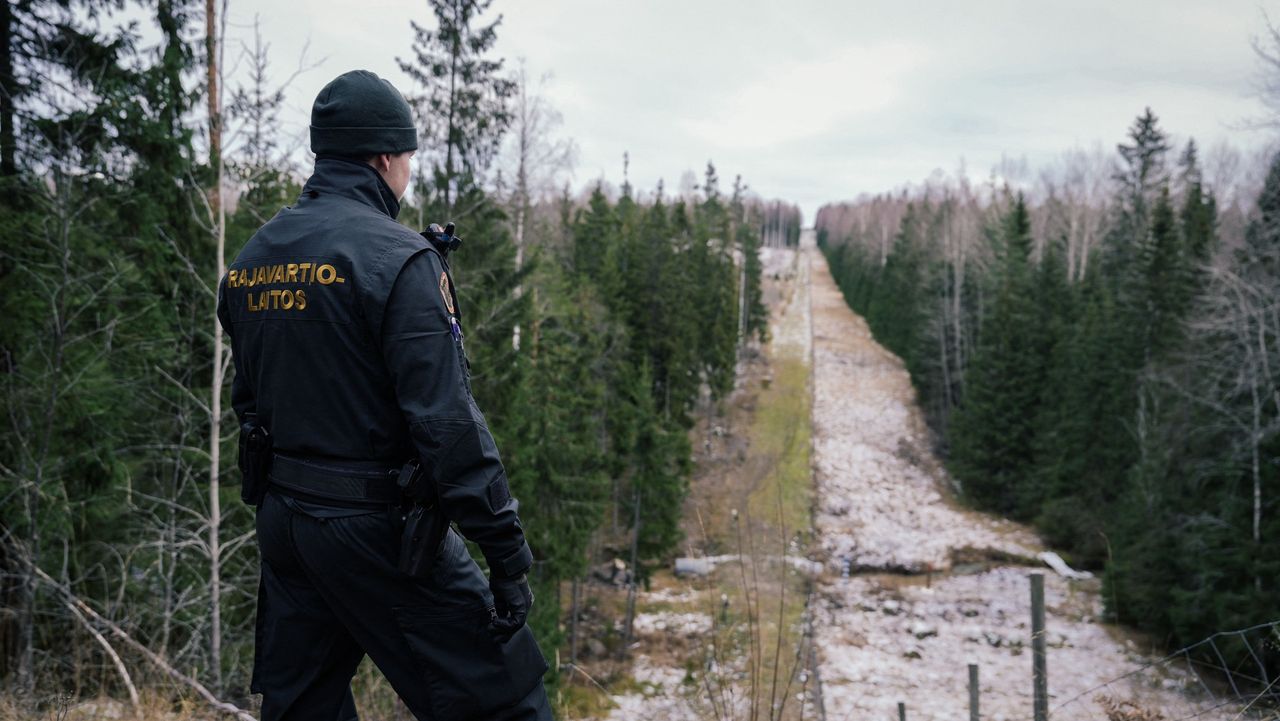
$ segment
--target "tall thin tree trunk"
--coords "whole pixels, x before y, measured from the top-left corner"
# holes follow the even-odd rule
[[[634,495],[633,534],[630,557],[631,563],[630,571],[631,575],[626,610],[624,641],[621,655],[626,657],[629,653],[633,635],[633,625],[635,613],[638,573],[638,542],[641,529],[640,516],[642,496],[637,489]]]
[[[217,318],[216,310],[211,316],[214,345],[210,397],[209,442],[209,519],[208,540],[210,560],[209,580],[211,615],[210,660],[214,678],[215,694],[222,690],[221,584],[220,505],[220,462],[222,393],[225,377],[223,333]],[[211,205],[214,215],[217,283],[225,272],[225,209],[222,196],[224,169],[221,151],[222,129],[219,89],[221,44],[216,24],[218,0],[206,0],[207,93],[209,121],[210,162],[215,170],[214,186],[211,190]]]
[[[42,555],[42,541],[39,520],[45,475],[54,435],[54,424],[61,397],[60,379],[65,359],[65,349],[68,327],[67,293],[71,284],[70,199],[64,196],[70,185],[62,174],[55,168],[54,185],[54,212],[59,223],[53,241],[62,278],[51,299],[52,331],[50,341],[47,392],[38,447],[23,497],[23,512],[29,535],[21,562],[25,564],[17,614],[19,619],[19,655],[16,679],[21,698],[31,698],[35,688],[35,669],[34,636],[37,575]]]
[[[34,605],[36,578],[32,569],[37,562],[39,551],[39,534],[37,520],[39,497],[38,480],[32,479],[23,495],[23,520],[29,530],[27,548],[23,550],[27,557],[19,560],[23,566],[18,597],[18,664],[16,678],[17,698],[30,698],[34,687]]]
[[[462,51],[460,44],[462,29],[462,20],[459,16],[459,4],[454,3],[454,28],[455,36],[451,54],[449,105],[448,114],[446,144],[446,167],[444,209],[445,216],[443,220],[448,223],[452,214],[452,186],[454,179],[454,142],[456,130],[455,126],[456,84],[458,72],[458,60]]]
[[[526,217],[528,212],[527,161],[528,145],[525,136],[526,128],[522,127],[520,131],[522,135],[516,193],[517,205],[515,215],[515,267],[517,274],[522,270],[524,254]],[[513,326],[512,342],[513,350],[519,351],[521,338],[521,326],[516,322]],[[519,300],[523,294],[523,284],[518,281],[513,291],[515,299]]]
[[[572,580],[571,591],[570,628],[570,635],[569,662],[576,665],[579,637],[579,614],[580,592],[581,582],[577,574]]]
[[[427,178],[427,173],[431,170],[427,167],[426,160],[426,152],[417,154],[418,160],[418,176],[417,187],[421,192],[415,191],[415,199],[418,204],[418,227],[424,229],[427,227],[426,220],[426,211],[428,191]]]
[[[1261,412],[1263,403],[1259,393],[1259,380],[1257,376],[1257,367],[1255,363],[1251,388],[1253,406],[1252,410],[1251,447],[1252,501],[1252,539],[1256,553],[1261,552],[1261,517],[1262,503],[1260,445],[1263,440],[1261,426]],[[1261,591],[1261,577],[1255,564],[1254,580],[1255,590]]]
[[[16,136],[15,121],[16,117],[15,102],[16,83],[13,73],[13,38],[15,27],[15,21],[10,3],[6,1],[0,4],[0,177],[10,178],[16,175]]]

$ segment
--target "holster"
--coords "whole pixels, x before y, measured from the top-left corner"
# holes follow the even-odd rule
[[[448,521],[440,504],[436,485],[426,474],[417,460],[410,460],[401,470],[397,483],[406,497],[413,503],[405,517],[401,540],[398,567],[401,572],[413,577],[425,577],[430,574],[448,528]]]
[[[245,503],[256,507],[261,504],[267,488],[272,458],[272,438],[267,428],[259,423],[255,413],[246,413],[240,428],[239,443],[238,465],[242,475],[241,498]]]

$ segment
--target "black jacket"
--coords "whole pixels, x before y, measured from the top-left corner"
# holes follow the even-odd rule
[[[495,574],[515,576],[533,563],[494,441],[472,397],[452,281],[444,258],[419,234],[395,222],[400,203],[378,173],[365,163],[321,157],[296,204],[281,210],[250,239],[219,285],[218,318],[231,338],[236,370],[231,401],[239,418],[252,411],[272,433],[276,452],[335,461],[380,461],[395,467],[416,454],[438,485],[445,513],[480,547]]]

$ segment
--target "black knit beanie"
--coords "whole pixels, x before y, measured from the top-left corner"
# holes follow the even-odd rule
[[[386,80],[367,70],[355,70],[340,75],[329,83],[319,92],[313,105],[310,126],[311,149],[315,154],[362,158],[381,153],[399,153],[417,149],[417,132],[409,105],[401,94]]]

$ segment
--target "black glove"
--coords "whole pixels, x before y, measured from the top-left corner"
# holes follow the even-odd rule
[[[491,612],[490,632],[503,643],[510,639],[525,623],[533,602],[533,595],[525,574],[508,578],[490,576],[490,588],[494,596],[494,607]]]

